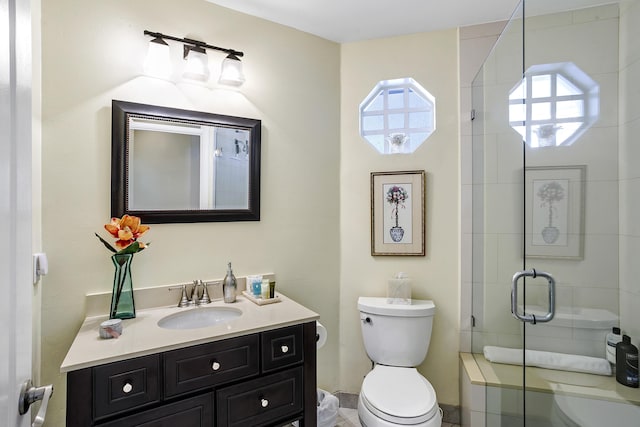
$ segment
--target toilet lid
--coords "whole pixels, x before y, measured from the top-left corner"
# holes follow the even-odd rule
[[[438,408],[435,391],[432,386],[415,368],[393,367],[378,365],[365,377],[361,391],[364,405],[376,416],[392,423],[401,424],[417,424],[429,420],[438,412]]]

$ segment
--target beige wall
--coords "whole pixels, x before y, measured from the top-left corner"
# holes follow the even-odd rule
[[[110,291],[113,273],[109,254],[94,236],[110,218],[110,184],[111,100],[115,99],[262,119],[262,208],[261,222],[152,225],[147,237],[154,244],[135,259],[133,267],[134,286],[143,287],[224,276],[227,261],[232,261],[237,275],[275,271],[281,291],[319,313],[330,334],[328,344],[319,351],[318,382],[321,387],[332,390],[337,388],[339,276],[339,106],[339,45],[268,22],[220,8],[202,0],[157,0],[90,2],[75,0],[42,3],[42,221],[44,250],[49,254],[50,274],[43,279],[42,323],[43,383],[53,383],[57,391],[47,414],[47,426],[64,426],[65,400],[65,376],[59,374],[59,367],[85,315],[84,301],[86,293]],[[141,76],[142,64],[149,38],[143,35],[144,30],[200,39],[209,43],[245,51],[244,65],[247,81],[240,91],[228,91],[214,85],[210,88],[185,84],[174,84]],[[213,81],[224,55],[210,52]],[[182,46],[171,43],[177,66]]]
[[[459,138],[458,95],[457,30],[448,30],[386,39],[344,44],[341,48],[341,92],[340,245],[341,249],[340,348],[340,388],[347,392],[358,392],[363,378],[372,366],[363,348],[357,306],[357,296],[386,296],[387,280],[400,271],[407,272],[413,280],[413,299],[433,299],[437,307],[430,350],[425,362],[419,369],[434,385],[440,403],[458,404],[458,385],[457,376],[459,284],[458,274],[459,218],[458,142]],[[380,80],[411,76],[436,98],[437,131],[411,155],[381,155],[359,136],[358,109],[360,103]],[[370,172],[403,170],[426,170],[426,257],[371,257],[370,252]]]

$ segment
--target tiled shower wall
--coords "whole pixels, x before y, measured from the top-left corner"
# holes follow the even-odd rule
[[[472,327],[471,323],[472,307],[472,183],[472,166],[471,87],[474,78],[504,28],[506,22],[500,22],[459,28],[460,68],[460,139],[461,225],[461,244],[460,267],[461,271],[460,348],[460,352],[471,352],[471,341]]]
[[[640,155],[640,145],[637,137],[640,133],[640,67],[640,24],[640,1],[636,0],[622,2],[620,12],[620,55],[619,92],[629,96],[621,96],[619,104],[619,127],[620,149],[619,153],[620,195],[620,280],[619,286],[621,327],[631,337],[635,345],[639,345],[640,331],[640,265],[637,260],[640,249],[640,180],[640,169],[636,166]]]

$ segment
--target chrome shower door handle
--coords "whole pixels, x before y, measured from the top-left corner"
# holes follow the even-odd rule
[[[523,322],[533,323],[532,324],[549,322],[554,318],[555,312],[555,281],[551,274],[532,269],[515,273],[512,279],[511,294],[511,312],[515,318]],[[537,316],[533,314],[529,314],[519,313],[517,308],[518,294],[518,280],[523,277],[533,277],[531,278],[541,277],[546,278],[548,282],[548,299],[549,305],[548,312],[542,316]]]

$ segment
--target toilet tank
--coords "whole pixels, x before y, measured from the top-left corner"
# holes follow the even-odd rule
[[[415,367],[422,363],[429,349],[435,305],[431,300],[412,300],[412,304],[387,304],[387,298],[367,297],[359,297],[358,305],[364,345],[369,358],[376,363],[390,366]]]

